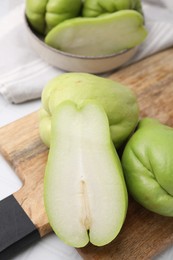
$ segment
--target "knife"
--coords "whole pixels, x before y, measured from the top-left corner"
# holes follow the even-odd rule
[[[37,229],[18,202],[13,195],[11,195],[6,198],[0,201],[0,259],[7,260],[8,260],[23,249],[25,247],[40,239],[40,235]]]

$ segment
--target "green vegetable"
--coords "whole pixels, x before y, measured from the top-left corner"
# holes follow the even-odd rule
[[[129,191],[135,199],[137,201],[146,208],[152,211],[161,215],[168,216],[173,216],[173,129],[167,126],[161,124],[157,121],[153,119],[146,118],[141,121],[137,130],[128,142],[125,148],[122,159],[122,163],[125,175],[127,186]]]
[[[109,55],[127,49],[134,47],[142,43],[146,37],[147,32],[144,26],[144,22],[143,17],[139,12],[132,10],[123,10],[114,13],[92,18],[88,18],[80,17],[67,20],[58,25],[51,30],[47,35],[45,39],[46,44],[50,45],[52,47],[60,50],[66,52],[79,55],[92,56],[96,56]]]
[[[85,0],[84,3],[82,14],[85,17],[96,17],[103,14],[107,13],[111,13],[116,12],[122,10],[135,10],[142,14],[142,10],[141,1],[139,0],[98,0]]]
[[[93,101],[83,102],[76,104],[67,100],[54,108],[51,120],[51,127],[52,125],[50,148],[44,183],[44,190],[45,206],[49,221],[53,229],[60,239],[71,246],[76,247],[84,247],[89,241],[95,245],[100,246],[104,245],[112,241],[118,234],[123,224],[126,215],[127,207],[127,193],[120,162],[111,140],[108,120],[105,112],[103,108]]]
[[[26,0],[26,15],[30,24],[33,28],[33,29],[41,34],[46,35],[45,42],[52,47],[65,52],[80,55],[93,56],[108,55],[127,49],[132,48],[142,43],[146,39],[147,32],[144,26],[144,21],[142,12],[141,1],[139,0],[84,0],[86,1],[78,0],[52,0]]]
[[[45,34],[49,31],[55,26],[65,20],[75,17],[79,15],[82,3],[82,1],[80,0],[72,0],[74,1],[68,0],[26,0],[26,14],[29,21],[32,26],[36,31],[40,33]]]
[[[50,81],[44,89],[42,95],[42,101],[43,107],[40,113],[40,134],[43,141],[46,145],[50,146],[50,133],[51,125],[50,120],[57,106],[64,101],[69,100],[73,101],[76,105],[80,106],[85,100],[91,100],[96,101],[102,105],[108,117],[110,127],[111,137],[116,147],[119,147],[126,139],[136,126],[138,122],[139,111],[137,102],[135,96],[131,90],[119,83],[114,81],[93,75],[85,73],[65,73]],[[68,126],[69,132],[71,126]]]

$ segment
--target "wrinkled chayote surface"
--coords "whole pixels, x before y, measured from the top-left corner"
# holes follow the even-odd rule
[[[85,0],[82,12],[82,15],[85,17],[96,17],[103,14],[107,13],[111,13],[116,12],[122,10],[135,10],[140,13],[142,14],[142,10],[141,1],[139,0]]]
[[[32,26],[36,31],[40,33],[45,34],[52,29],[52,28],[60,23],[65,20],[78,16],[81,8],[82,2],[81,0],[72,0],[74,1],[68,0],[26,0],[26,14],[29,21]]]
[[[128,190],[132,195],[136,201],[137,201],[146,208],[152,211],[161,215],[168,216],[173,216],[173,128],[163,125],[156,120],[147,118],[141,121],[137,130],[133,136],[131,137],[126,146],[122,158],[122,163],[123,167]]]
[[[75,104],[80,105],[87,100],[95,101],[102,105],[108,117],[110,127],[111,137],[115,145],[115,147],[119,147],[134,129],[138,122],[139,111],[137,102],[136,97],[132,91],[126,87],[117,82],[86,73],[65,73],[50,81],[44,89],[42,93],[42,103],[43,107],[40,111],[40,135],[44,143],[48,146],[50,145],[51,117],[54,111],[59,104],[64,101],[69,100],[74,102]],[[70,130],[70,124],[69,126],[69,132]]]

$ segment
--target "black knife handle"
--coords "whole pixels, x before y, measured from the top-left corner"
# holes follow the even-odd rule
[[[30,245],[32,243],[40,239],[40,235],[37,229],[25,212],[12,194],[10,196],[0,201],[0,259],[7,260],[8,260],[25,247]]]

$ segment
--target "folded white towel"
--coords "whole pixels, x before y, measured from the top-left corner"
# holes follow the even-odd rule
[[[46,83],[52,78],[64,72],[47,64],[42,60],[38,56],[32,49],[28,40],[27,34],[24,23],[24,4],[23,2],[1,19],[0,24],[0,94],[3,95],[6,100],[13,103],[19,103],[38,98],[40,98],[42,90]],[[143,8],[146,24],[148,31],[148,36],[145,42],[140,47],[137,54],[135,56],[128,64],[133,63],[146,57],[169,47],[173,46],[173,4],[172,0],[143,0]]]

